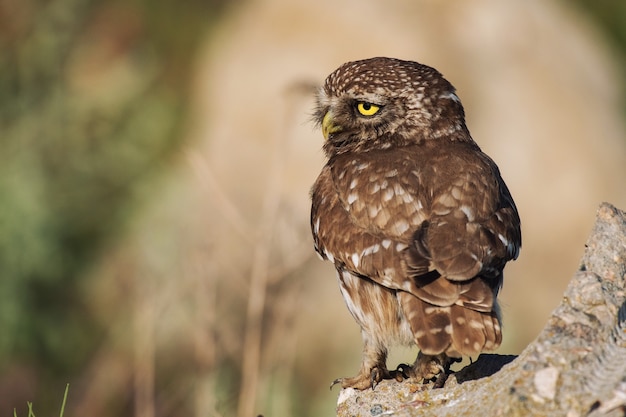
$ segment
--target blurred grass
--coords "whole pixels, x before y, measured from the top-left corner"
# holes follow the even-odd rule
[[[69,389],[69,382],[66,386],[61,406],[59,414],[59,417],[63,417],[64,416],[65,408],[67,402],[67,398]],[[27,402],[28,412],[28,417],[35,417],[35,415],[32,402]],[[14,409],[13,417],[17,417],[17,411]]]
[[[23,366],[34,370],[40,385],[45,386],[79,373],[102,337],[102,329],[97,326],[79,292],[79,282],[100,251],[122,233],[145,189],[151,187],[151,179],[162,171],[174,149],[180,146],[188,103],[189,81],[197,47],[222,9],[224,0],[175,2],[74,0],[35,1],[12,0],[0,3],[0,147],[0,327],[4,335],[0,339],[0,376],[10,368]],[[0,394],[0,410],[3,402],[11,399],[10,392]]]

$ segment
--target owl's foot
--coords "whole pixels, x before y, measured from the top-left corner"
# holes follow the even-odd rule
[[[455,362],[460,361],[460,359],[449,357],[443,353],[438,355],[426,355],[420,352],[414,364],[411,366],[404,364],[399,364],[395,372],[405,378],[412,379],[422,382],[434,381],[434,388],[439,388],[443,386],[448,376],[450,365]]]
[[[383,379],[397,379],[397,371],[390,371],[383,365],[378,365],[367,371],[362,368],[360,372],[357,376],[349,378],[339,378],[333,381],[330,388],[337,384],[341,384],[342,388],[353,388],[359,390],[364,390],[368,388],[374,389]]]

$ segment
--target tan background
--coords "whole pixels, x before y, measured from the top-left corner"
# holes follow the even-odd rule
[[[322,165],[321,136],[309,120],[313,103],[306,86],[322,83],[324,77],[344,61],[380,55],[416,60],[438,68],[456,87],[464,104],[471,133],[480,146],[497,161],[517,203],[522,220],[523,244],[520,260],[509,265],[501,297],[506,325],[502,353],[519,353],[539,332],[576,268],[600,201],[626,206],[626,144],[617,104],[616,74],[611,62],[611,51],[598,42],[598,34],[583,17],[553,2],[452,1],[446,2],[395,0],[386,2],[276,1],[253,2],[230,14],[207,45],[198,66],[194,127],[191,144],[181,155],[180,175],[154,204],[167,210],[166,216],[138,231],[138,237],[165,224],[174,230],[165,238],[172,247],[166,258],[152,259],[154,241],[143,243],[148,255],[138,262],[158,268],[172,293],[162,294],[163,308],[185,315],[184,289],[196,279],[214,281],[201,284],[212,288],[218,295],[207,295],[218,331],[213,348],[216,362],[230,349],[235,359],[243,350],[245,313],[251,276],[259,265],[258,256],[267,256],[269,267],[278,269],[295,261],[287,274],[269,278],[263,327],[258,412],[277,415],[294,400],[314,415],[330,413],[336,396],[327,391],[328,382],[339,376],[354,374],[359,364],[361,343],[359,333],[338,292],[332,267],[313,258],[308,228],[308,191]],[[183,328],[179,319],[169,330],[178,338],[198,330],[193,322]],[[264,197],[270,187],[277,206],[264,216]],[[300,397],[280,398],[296,386]],[[165,323],[159,323],[159,331],[169,334]],[[271,179],[273,169],[279,170],[279,180]],[[395,360],[412,360],[410,355],[401,356]],[[200,264],[190,271],[189,262]]]
[[[118,415],[122,411],[145,417],[160,415],[332,416],[337,392],[327,390],[333,378],[355,374],[360,362],[361,337],[339,294],[332,266],[315,258],[309,228],[309,189],[323,164],[322,136],[311,121],[314,87],[343,62],[380,55],[414,60],[437,68],[456,87],[466,111],[468,125],[474,139],[497,162],[517,204],[522,220],[523,245],[520,258],[507,266],[501,300],[504,317],[504,343],[498,352],[518,354],[539,332],[576,268],[600,201],[626,208],[626,134],[620,104],[622,88],[616,56],[590,18],[563,2],[534,0],[521,2],[494,0],[391,0],[383,2],[355,0],[252,0],[233,4],[216,22],[211,15],[201,16],[215,24],[201,44],[190,75],[191,100],[184,141],[163,163],[154,186],[136,190],[133,198],[141,204],[125,222],[123,235],[107,242],[83,273],[88,278],[78,284],[84,315],[104,330],[86,364],[70,381],[71,415]],[[67,72],[70,85],[86,97],[97,94],[106,98],[135,94],[134,85],[152,74],[133,73],[133,60],[111,60],[120,44],[84,41],[86,46]],[[388,364],[412,360],[413,353],[399,348]],[[162,120],[157,111],[146,126],[158,132]],[[36,373],[20,376],[27,381],[37,380]],[[121,22],[115,14],[104,21]],[[132,29],[136,23],[122,20]]]

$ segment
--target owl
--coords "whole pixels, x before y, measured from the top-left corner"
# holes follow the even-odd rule
[[[350,312],[360,326],[364,345],[360,371],[355,377],[334,380],[344,388],[367,389],[388,378],[410,378],[442,385],[451,363],[462,357],[496,349],[502,341],[500,310],[496,298],[503,281],[503,268],[507,262],[517,258],[521,245],[520,219],[512,197],[494,161],[481,150],[471,137],[465,122],[464,109],[454,87],[435,69],[415,62],[379,57],[346,63],[330,74],[318,94],[314,117],[321,127],[325,141],[323,147],[327,161],[312,188],[311,226],[316,253],[334,264],[341,293]],[[419,351],[415,363],[388,370],[386,363],[388,348],[394,345],[418,345]]]

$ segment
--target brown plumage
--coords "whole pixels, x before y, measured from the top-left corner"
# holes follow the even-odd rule
[[[473,141],[465,124],[463,108],[452,85],[435,69],[414,62],[385,58],[374,58],[345,64],[329,75],[319,94],[316,115],[326,138],[324,149],[328,160],[312,189],[311,225],[317,253],[335,264],[342,294],[350,311],[362,329],[364,348],[361,370],[356,377],[336,380],[344,387],[369,388],[384,378],[406,375],[420,379],[429,379],[448,369],[451,359],[498,348],[502,337],[496,296],[503,280],[502,271],[506,262],[517,257],[521,243],[520,222],[515,205],[495,163]],[[387,347],[394,344],[410,345],[416,343],[421,352],[414,365],[390,372],[386,366]]]

